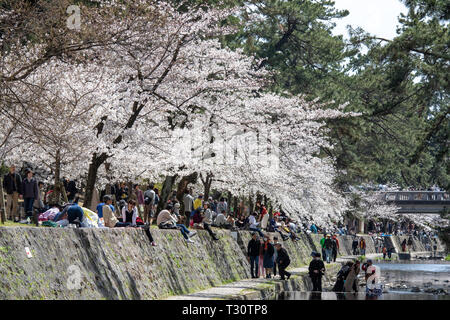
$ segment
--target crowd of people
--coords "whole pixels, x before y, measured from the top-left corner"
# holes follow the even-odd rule
[[[289,254],[278,239],[298,241],[301,233],[324,234],[320,241],[321,253],[313,252],[309,272],[313,286],[313,291],[322,291],[322,278],[325,273],[325,263],[335,262],[340,250],[338,235],[353,235],[352,248],[353,255],[365,256],[366,246],[366,238],[356,235],[354,226],[337,223],[332,229],[290,219],[282,210],[269,213],[265,205],[257,200],[253,212],[242,202],[232,211],[224,197],[204,199],[201,193],[194,197],[192,190],[186,189],[180,203],[175,190],[161,206],[159,191],[154,184],[150,184],[142,191],[140,185],[134,184],[131,193],[126,183],[119,183],[112,186],[109,194],[104,190],[94,212],[79,205],[78,190],[74,181],[63,180],[68,202],[61,204],[50,200],[53,189],[45,190],[43,182],[38,182],[33,176],[33,170],[27,169],[23,178],[12,165],[8,174],[4,176],[3,187],[6,193],[6,218],[19,223],[20,218],[18,201],[22,199],[26,219],[21,223],[29,223],[34,212],[38,211],[38,220],[43,226],[54,227],[142,228],[153,246],[156,246],[150,226],[155,222],[159,229],[177,229],[187,243],[196,243],[192,238],[198,233],[194,230],[202,229],[207,231],[213,241],[220,240],[212,227],[234,230],[248,230],[252,232],[252,238],[247,245],[247,252],[252,278],[271,278],[277,276],[277,270],[281,280],[289,279],[291,275],[286,269],[290,263]],[[410,223],[386,224],[370,221],[368,227],[377,253],[383,253],[383,259],[390,258],[394,251],[391,242],[385,240],[389,232],[400,235],[410,235],[401,243],[402,251],[411,251],[413,234],[426,244],[428,251],[435,250],[437,245],[432,233],[420,230]],[[358,290],[358,275],[361,270],[366,271],[366,279],[376,271],[370,259],[362,267],[359,261],[349,262],[340,269],[333,291],[349,292]],[[158,213],[158,206],[163,208]],[[278,234],[272,237],[269,233]]]

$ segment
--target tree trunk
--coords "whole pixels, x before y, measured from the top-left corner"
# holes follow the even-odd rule
[[[227,214],[231,214],[230,213],[232,198],[232,194],[229,190],[228,192],[228,196],[227,203],[228,203],[227,208]]]
[[[207,201],[209,197],[210,190],[213,179],[212,180],[213,174],[211,173],[207,173],[205,180],[203,178],[201,173],[200,176],[202,182],[204,186],[204,197],[205,201]]]
[[[167,202],[168,198],[171,193],[176,180],[178,176],[176,173],[175,175],[171,176],[166,176],[163,184],[160,196],[160,200],[158,204],[157,210],[157,214],[158,213],[165,208],[164,207]]]
[[[184,192],[189,184],[193,184],[197,182],[198,174],[199,173],[195,172],[187,176],[183,176],[178,184],[177,193],[177,198],[180,202],[180,204],[183,200],[183,196]]]
[[[54,203],[58,203],[60,202],[61,188],[60,181],[61,183],[60,174],[60,150],[57,150],[56,155],[55,165],[54,182],[54,190],[52,195],[54,200],[53,204]]]
[[[233,197],[233,213],[235,217],[237,215],[238,203],[238,199],[235,195],[235,197]]]
[[[102,155],[98,157],[97,154],[94,154],[90,163],[86,185],[86,192],[85,196],[84,205],[86,207],[90,207],[91,205],[93,192],[95,187],[96,180],[99,167],[107,160],[107,156],[106,154],[102,154]]]
[[[253,197],[251,193],[249,196],[249,214],[251,214],[254,212],[254,208]]]

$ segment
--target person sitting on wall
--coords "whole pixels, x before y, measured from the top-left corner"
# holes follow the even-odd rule
[[[111,196],[107,195],[106,194],[103,198],[104,203],[102,207],[101,208],[97,207],[97,209],[100,214],[101,211],[101,214],[104,220],[104,225],[109,228],[122,227],[127,227],[131,225],[131,223],[125,223],[118,221],[118,220],[114,213],[114,207],[112,204],[112,200]]]
[[[179,229],[182,235],[188,243],[193,243],[195,242],[189,238],[196,235],[195,231],[190,232],[185,225],[178,223],[178,218],[173,212],[173,207],[171,204],[167,204],[166,209],[161,211],[158,215],[157,222],[158,228],[163,229]]]
[[[258,226],[260,223],[261,222],[257,222],[256,219],[257,213],[255,212],[249,216],[249,223],[250,225],[249,230],[251,231],[255,231],[259,233],[260,237],[264,238],[264,235],[261,230]]]
[[[193,226],[191,226],[195,229],[203,229],[203,223],[202,225],[203,218],[202,214],[203,214],[204,209],[200,207],[194,210],[194,214],[192,217],[193,222]]]

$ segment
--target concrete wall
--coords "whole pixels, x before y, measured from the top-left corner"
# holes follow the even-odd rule
[[[73,229],[22,227],[0,227],[0,299],[156,299],[179,294],[184,294],[250,277],[249,266],[245,253],[251,234],[247,231],[240,231],[233,237],[228,230],[217,230],[220,240],[214,242],[206,231],[199,231],[195,238],[196,244],[186,244],[179,231],[151,229],[158,247],[151,247],[149,240],[141,229],[126,228],[108,229]],[[299,241],[287,240],[284,245],[291,257],[291,267],[297,267],[309,264],[311,251],[320,251],[319,241],[322,236],[301,234]],[[340,237],[341,255],[350,255],[352,237]],[[366,236],[367,253],[375,253],[372,239]],[[30,248],[33,257],[28,259],[24,247]],[[82,276],[77,284],[77,272]],[[418,246],[419,251],[424,251]]]
[[[200,232],[195,238],[198,244],[187,244],[178,230],[151,230],[158,247],[152,247],[142,230],[129,228],[105,229],[72,229],[16,227],[12,228],[0,227],[0,299],[154,299],[173,294],[185,293],[249,277],[249,267],[246,259],[236,242],[232,241],[227,231],[219,231],[222,240],[213,243],[207,232]],[[82,275],[81,289],[74,289],[74,272],[78,268]],[[33,257],[28,259],[24,247],[30,247]]]

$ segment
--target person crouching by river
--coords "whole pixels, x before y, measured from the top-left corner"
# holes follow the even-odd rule
[[[360,262],[358,259],[350,268],[350,270],[345,280],[344,289],[345,292],[353,292],[351,291],[357,292],[358,290],[358,279],[357,277],[360,271]]]
[[[290,273],[285,270],[290,263],[290,259],[286,249],[282,248],[282,244],[277,242],[276,246],[277,254],[277,262],[281,279],[281,280],[285,280],[285,275],[287,276],[287,280],[291,277],[291,273]]]
[[[311,291],[317,291],[321,292],[322,290],[322,277],[325,273],[325,267],[324,262],[320,259],[321,255],[320,253],[315,253],[315,257],[313,259],[310,263],[309,268],[309,274],[311,278],[313,285],[313,290]]]

